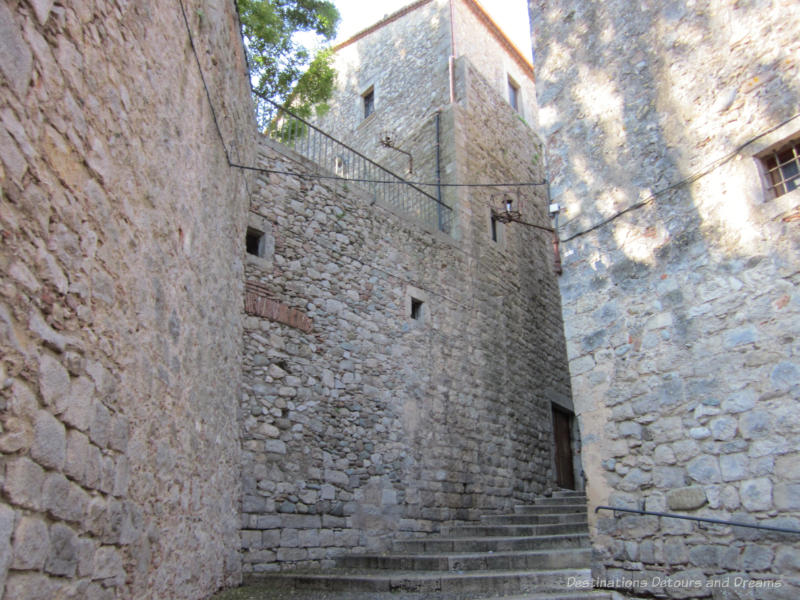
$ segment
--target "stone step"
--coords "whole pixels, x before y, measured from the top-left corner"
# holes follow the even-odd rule
[[[542,593],[524,594],[520,596],[496,596],[488,598],[485,597],[472,599],[475,600],[613,600],[611,593],[600,590],[566,590],[561,592],[548,592]]]
[[[584,503],[588,500],[585,494],[575,494],[573,495],[567,495],[544,497],[539,497],[535,498],[533,503],[541,505],[564,503]]]
[[[212,600],[442,600],[442,595],[435,593],[339,591],[297,590],[271,582],[267,584],[254,584],[221,592],[212,597]],[[546,592],[498,596],[494,594],[487,596],[479,593],[462,596],[462,600],[612,600],[611,593],[597,590],[567,590],[555,592]]]
[[[550,502],[552,503],[527,505],[516,505],[514,508],[514,513],[522,511],[528,514],[570,513],[575,512],[584,513],[588,510],[585,502]]]
[[[578,526],[588,527],[588,520],[585,514],[581,515],[582,518],[563,522],[549,523],[542,523],[531,517],[531,515],[519,514],[514,514],[510,515],[490,515],[482,516],[479,522],[474,525],[520,525],[541,527],[543,531],[554,533],[558,533],[560,528],[571,528],[577,525]],[[452,527],[469,527],[468,523]],[[574,529],[569,530],[574,532]]]
[[[480,537],[491,538],[495,537],[532,536],[542,536],[578,533],[584,533],[588,532],[587,521],[582,522],[548,525],[532,525],[524,523],[519,524],[513,523],[496,523],[475,525],[469,526],[465,525],[443,528],[442,535],[447,538]]]
[[[577,590],[573,591],[569,591],[550,593],[539,593],[509,596],[500,596],[492,598],[482,598],[474,600],[573,600],[612,600],[614,596],[609,592],[598,590]]]
[[[571,490],[561,489],[553,492],[552,497],[561,497],[586,496],[585,491]],[[541,497],[546,497],[545,495]]]
[[[505,514],[525,515],[529,518],[531,523],[540,524],[554,524],[568,522],[585,521],[587,518],[587,512],[581,512],[549,513],[535,513],[519,512],[515,511],[514,513],[507,513]],[[463,523],[467,524],[471,523]]]
[[[464,537],[445,537],[398,540],[393,543],[393,550],[397,552],[410,553],[458,553],[520,551],[531,550],[569,548],[582,548],[589,547],[589,534],[585,532],[550,535],[538,535],[520,536],[516,535],[488,537],[484,536]]]
[[[378,554],[358,555],[342,557],[338,562],[343,568],[371,569],[467,571],[474,570],[531,569],[550,569],[583,568],[590,564],[591,550],[587,548],[502,552],[422,554]]]
[[[466,600],[523,594],[566,591],[568,581],[589,582],[591,577],[590,569],[558,569],[554,570],[488,570],[469,572],[420,571],[340,571],[309,573],[287,572],[259,576],[259,583],[274,584],[288,590],[305,590],[391,593],[421,593],[443,600]]]

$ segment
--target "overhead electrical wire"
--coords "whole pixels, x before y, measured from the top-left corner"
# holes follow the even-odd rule
[[[271,174],[277,174],[309,179],[334,180],[343,182],[412,185],[421,186],[494,188],[499,187],[528,187],[549,185],[547,179],[535,182],[483,183],[437,183],[402,180],[382,180],[351,178],[307,172],[303,173],[243,165],[232,162],[217,117],[210,93],[198,55],[184,5],[182,0],[178,0],[192,51],[195,59],[211,112],[213,122],[221,143],[228,165],[233,168]],[[701,170],[670,185],[594,224],[563,239],[559,239],[559,243],[565,243],[590,233],[612,222],[628,213],[652,204],[657,198],[679,187],[693,183],[732,160],[745,148],[766,135],[773,132],[799,117],[800,113],[797,113],[778,124],[760,133],[741,144],[734,150],[714,161]],[[552,228],[521,222],[534,228],[553,232]]]
[[[648,197],[625,208],[585,229],[575,233],[561,240],[562,243],[568,242],[598,229],[628,213],[653,203],[659,197],[679,187],[693,183],[735,158],[743,149],[765,136],[773,132],[799,117],[800,113],[797,113],[778,124],[767,129],[743,143],[732,151],[716,160],[697,172],[665,187],[653,193]]]
[[[183,2],[183,0],[178,0],[192,51],[200,76],[211,112],[213,121],[229,166],[238,169],[260,172],[267,174],[278,174],[311,179],[317,179],[336,180],[344,182],[411,185],[437,187],[526,187],[547,185],[547,180],[523,182],[495,183],[443,183],[412,181],[403,179],[397,180],[390,180],[349,178],[333,175],[327,175],[316,173],[300,173],[239,164],[232,161],[220,127],[212,99],[199,58]]]

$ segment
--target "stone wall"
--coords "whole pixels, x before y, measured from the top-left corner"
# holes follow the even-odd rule
[[[518,111],[521,117],[533,127],[537,128],[537,103],[533,69],[530,63],[530,55],[523,59],[518,52],[510,49],[513,45],[487,16],[476,5],[472,0],[454,0],[453,5],[455,56],[466,57],[497,94],[509,101],[509,78],[518,86]]]
[[[240,580],[238,514],[240,448],[235,406],[240,382],[242,270],[241,248],[247,209],[243,177],[228,166],[189,42],[180,3],[9,1],[0,4],[0,217],[2,280],[0,291],[1,420],[0,439],[0,596],[6,600],[53,598],[197,598]],[[228,152],[238,161],[251,161],[253,119],[236,16],[230,1],[184,1]]]
[[[488,190],[458,189],[462,236],[457,239],[425,228],[373,202],[370,195],[352,183],[314,179],[315,166],[289,151],[263,143],[261,165],[298,176],[261,175],[251,206],[251,226],[266,233],[265,256],[248,258],[246,269],[250,312],[245,321],[245,385],[241,417],[245,452],[243,541],[246,574],[297,566],[327,565],[345,551],[382,548],[390,536],[433,531],[444,521],[473,519],[486,510],[507,509],[552,485],[550,400],[570,397],[559,305],[548,233],[509,225],[501,244],[490,241]],[[453,179],[463,181],[542,180],[541,145],[532,132],[463,58],[458,66],[463,101],[441,111],[442,141]],[[543,188],[527,189],[528,219],[542,224]],[[419,320],[410,316],[412,298],[423,302]],[[487,119],[499,124],[495,130],[483,130]]]
[[[541,127],[546,138],[553,199],[565,207],[561,217],[564,260],[561,288],[575,407],[580,419],[590,502],[795,527],[800,525],[799,423],[796,404],[800,389],[798,271],[798,190],[772,200],[766,197],[754,155],[800,130],[800,44],[800,12],[796,4],[776,2],[648,3],[531,0],[530,4],[537,69]],[[593,520],[598,574],[685,574],[701,578],[738,574],[755,579],[781,579],[783,588],[756,592],[739,587],[703,589],[690,597],[796,598],[800,558],[793,538],[673,520],[632,516],[616,519],[606,515]],[[687,591],[661,588],[657,591],[679,596]]]
[[[396,13],[337,48],[335,58],[338,80],[330,111],[318,123],[321,128],[402,177],[415,182],[437,182],[436,150],[437,142],[435,119],[450,103],[450,58],[454,42],[456,58],[465,58],[496,93],[508,101],[508,77],[520,85],[519,117],[532,124],[536,124],[535,93],[532,69],[523,68],[513,52],[501,43],[491,22],[471,0],[452,2],[452,16],[449,0],[430,0],[415,3],[413,10]],[[455,163],[444,158],[440,160],[442,182],[454,183]],[[405,154],[383,146],[378,141],[387,135],[391,136],[395,146],[413,156],[413,171],[409,172],[409,159]],[[371,89],[374,93],[374,112],[365,119],[363,94]],[[441,196],[446,204],[452,206],[457,202],[452,190],[445,187]],[[491,117],[481,123],[485,130],[494,128],[496,124]],[[436,195],[435,186],[420,186],[429,194]],[[477,131],[479,138],[493,136],[491,132]],[[455,90],[455,101],[465,101]]]
[[[436,181],[435,148],[436,141],[435,132],[431,125],[434,114],[449,102],[448,58],[450,45],[448,5],[440,0],[432,0],[378,28],[364,37],[337,49],[335,56],[335,67],[337,71],[337,88],[331,103],[331,111],[319,121],[320,128],[401,176],[416,181]],[[389,133],[398,147],[414,155],[414,172],[408,173],[408,158],[403,154],[379,145],[379,139]],[[374,93],[374,112],[365,119],[363,95],[370,88]],[[413,140],[421,136],[424,143],[419,145]]]

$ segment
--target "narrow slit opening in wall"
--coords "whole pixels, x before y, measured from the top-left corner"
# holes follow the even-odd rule
[[[421,320],[422,314],[423,301],[415,298],[411,298],[411,315],[410,313],[411,318],[417,320]]]
[[[494,216],[490,216],[491,228],[491,238],[493,242],[497,242],[498,240],[497,221]]]
[[[248,228],[246,235],[246,253],[256,256],[263,257],[264,251],[264,232],[262,232],[253,228]]]

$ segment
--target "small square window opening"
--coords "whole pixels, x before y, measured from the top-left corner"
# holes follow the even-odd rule
[[[264,254],[265,244],[264,245],[265,233],[249,227],[246,234],[246,253],[263,258]]]
[[[514,80],[509,77],[508,80],[508,90],[509,104],[513,107],[515,111],[519,112],[519,86]]]
[[[411,298],[411,313],[410,315],[412,319],[418,320],[422,320],[422,313],[423,301],[415,298]]]
[[[371,115],[374,111],[374,88],[370,87],[363,95],[364,118],[365,119]]]
[[[776,198],[800,187],[800,139],[795,139],[771,149],[759,157],[765,173],[769,198]]]

